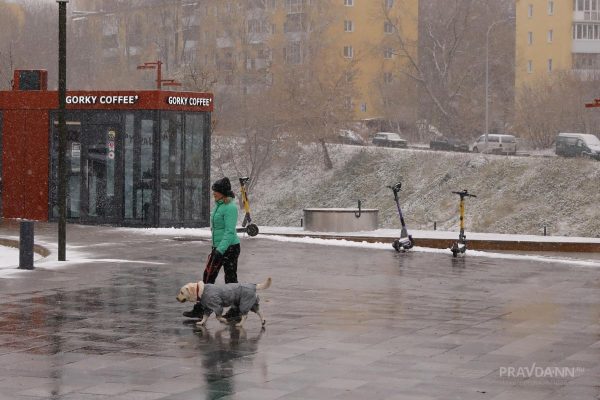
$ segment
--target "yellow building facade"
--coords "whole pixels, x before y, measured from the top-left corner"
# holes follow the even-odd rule
[[[584,75],[600,70],[600,1],[596,0],[516,0],[516,60],[515,83],[517,90],[525,85],[533,84],[537,80],[546,78],[556,71],[572,71]]]
[[[381,92],[382,87],[392,84],[398,77],[402,68],[408,68],[407,60],[402,51],[410,51],[412,56],[417,60],[416,46],[407,46],[405,50],[399,48],[400,40],[414,44],[418,39],[418,0],[333,0],[335,18],[334,23],[327,33],[332,38],[335,45],[330,52],[331,58],[338,58],[339,63],[356,59],[355,94],[351,100],[355,119],[385,118],[385,99]]]
[[[113,66],[119,65],[131,71],[140,63],[162,59],[167,74],[181,74],[191,67],[214,72],[218,79],[217,89],[252,93],[273,82],[276,74],[288,65],[302,65],[312,54],[305,44],[309,41],[321,41],[326,48],[318,53],[323,65],[338,65],[342,69],[352,62],[356,72],[352,77],[355,90],[352,98],[344,99],[352,109],[356,120],[384,117],[381,87],[392,83],[406,59],[396,45],[400,34],[404,43],[415,43],[418,39],[418,0],[243,0],[200,0],[193,2],[173,0],[153,0],[116,6],[112,1],[92,0],[73,0],[73,9],[90,11],[72,16],[72,21],[96,32],[101,44],[100,55]],[[326,29],[315,30],[317,24],[324,24]],[[409,51],[416,53],[416,46],[411,46]]]

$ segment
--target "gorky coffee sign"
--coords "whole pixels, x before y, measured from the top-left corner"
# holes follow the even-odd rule
[[[66,104],[82,104],[86,105],[103,104],[135,104],[139,99],[139,95],[100,95],[102,96],[94,95],[70,95],[66,97]]]
[[[172,105],[186,106],[209,107],[213,99],[205,97],[197,97],[175,96],[168,96],[166,99],[167,104]]]

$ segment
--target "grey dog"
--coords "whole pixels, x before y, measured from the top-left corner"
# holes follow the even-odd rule
[[[204,312],[202,319],[196,323],[199,326],[204,325],[212,312],[214,312],[217,319],[224,324],[229,322],[222,316],[224,307],[228,307],[233,306],[239,309],[241,320],[236,326],[242,326],[246,319],[249,311],[255,312],[261,320],[261,324],[264,326],[266,322],[259,309],[259,298],[256,291],[266,289],[270,287],[272,281],[270,277],[265,282],[258,284],[244,283],[231,283],[222,285],[212,284],[205,284],[202,282],[188,283],[181,288],[176,298],[180,302],[198,302],[202,305]]]

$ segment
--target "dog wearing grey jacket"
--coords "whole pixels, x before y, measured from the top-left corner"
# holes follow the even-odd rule
[[[261,324],[264,326],[266,322],[259,309],[259,298],[257,294],[257,290],[263,290],[269,288],[271,284],[270,276],[265,282],[259,284],[243,283],[230,283],[221,285],[213,284],[205,284],[202,282],[188,283],[181,288],[176,298],[181,303],[188,301],[193,302],[198,302],[202,305],[204,312],[202,319],[195,324],[202,327],[206,322],[210,314],[214,312],[217,319],[222,323],[227,324],[227,319],[223,318],[223,311],[225,307],[238,307],[242,320],[235,325],[241,327],[246,320],[248,312],[252,311],[258,315],[261,320]]]

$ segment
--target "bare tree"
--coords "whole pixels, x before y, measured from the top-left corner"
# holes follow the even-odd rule
[[[482,128],[485,78],[485,38],[488,27],[496,20],[509,17],[511,10],[509,2],[505,0],[491,2],[483,0],[425,0],[420,2],[418,19],[419,23],[418,43],[410,40],[402,25],[400,15],[406,15],[388,9],[382,0],[382,12],[386,20],[393,28],[392,33],[381,45],[393,49],[394,55],[403,58],[406,62],[396,71],[395,76],[403,75],[417,83],[420,92],[418,106],[419,118],[424,119],[446,131],[458,136],[463,135],[468,136]],[[508,70],[514,65],[505,61],[511,59],[514,52],[510,47],[504,46],[501,51],[494,53],[491,67],[498,71],[504,64]],[[493,37],[502,37],[503,43],[511,43],[511,31],[498,28]],[[409,1],[399,1],[399,8],[410,9]],[[506,87],[511,74],[502,73],[504,85]],[[497,96],[508,102],[508,96]],[[495,82],[500,75],[494,74]]]
[[[331,54],[338,54],[335,43],[327,41],[325,33],[334,19],[331,0],[311,1],[310,7],[306,7],[300,17],[291,15],[284,28],[290,33],[297,33],[285,43],[285,50],[280,69],[276,73],[277,81],[273,92],[280,104],[280,113],[285,116],[286,130],[302,141],[321,143],[325,168],[330,169],[332,165],[326,144],[347,122],[352,120],[352,105],[349,101],[356,92],[352,78],[356,73],[357,64],[362,55],[357,54],[353,60],[343,60],[341,55],[337,58],[332,58]]]
[[[536,148],[546,148],[552,145],[558,132],[574,132],[597,133],[600,129],[600,116],[597,109],[586,109],[584,105],[597,97],[600,92],[600,75],[592,76],[588,75],[583,76],[570,72],[556,72],[551,75],[525,86],[519,91],[516,106],[516,130]]]

